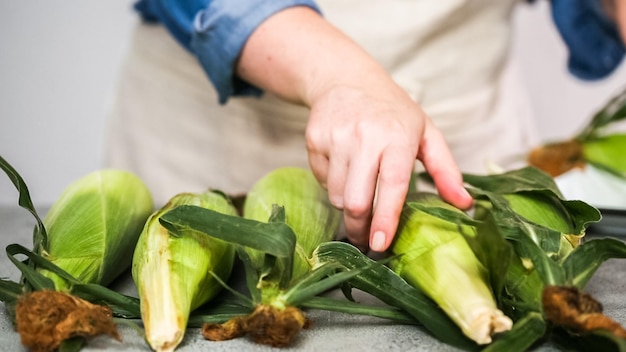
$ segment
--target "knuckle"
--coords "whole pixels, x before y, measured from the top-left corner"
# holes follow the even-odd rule
[[[305,141],[307,150],[312,151],[318,151],[322,150],[323,143],[323,139],[321,131],[314,129],[309,128],[305,132]]]
[[[338,196],[329,195],[329,200],[331,204],[331,205],[340,210],[344,210],[344,205],[342,197]]]
[[[369,218],[371,214],[371,210],[372,206],[371,202],[368,202],[364,200],[358,199],[360,200],[349,200],[344,203],[344,213],[351,218],[356,219],[360,219],[360,220]]]
[[[393,170],[382,169],[379,174],[379,182],[389,187],[399,188],[401,187],[406,188],[410,181],[411,177],[411,173],[397,172],[395,169]]]

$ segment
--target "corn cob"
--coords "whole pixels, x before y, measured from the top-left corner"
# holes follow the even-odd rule
[[[314,264],[311,260],[313,252],[320,243],[331,241],[337,233],[340,220],[340,212],[330,204],[327,193],[319,184],[311,172],[305,169],[290,167],[286,167],[273,171],[258,181],[248,193],[244,204],[243,217],[250,219],[265,222],[269,219],[273,209],[273,204],[285,207],[286,224],[292,229],[296,236],[296,249],[293,266],[292,281],[296,280],[306,273],[311,271]],[[256,259],[259,267],[264,254],[257,251],[249,251],[250,256]]]
[[[416,286],[437,303],[442,309],[460,328],[466,336],[479,344],[491,343],[493,334],[509,330],[513,322],[498,309],[490,284],[487,270],[474,254],[464,236],[476,236],[476,228],[467,225],[450,222],[426,213],[416,207],[411,207],[411,202],[418,202],[430,207],[440,207],[457,212],[461,212],[442,201],[437,195],[424,193],[411,195],[403,209],[396,238],[392,246],[392,252],[399,257],[390,262],[390,267],[409,283]]]
[[[174,235],[158,223],[162,214],[180,205],[193,205],[217,211],[225,214],[236,215],[236,209],[222,194],[211,191],[198,194],[182,193],[175,196],[162,208],[151,215],[146,223],[133,256],[132,275],[137,287],[141,304],[141,313],[147,341],[154,351],[173,351],[182,341],[191,311],[206,303],[218,293],[222,287],[216,277],[223,281],[227,280],[231,272],[235,254],[233,246],[223,241],[192,230],[184,230]]]
[[[249,297],[238,294],[244,309],[226,322],[213,320],[203,325],[203,336],[210,340],[225,340],[247,335],[255,342],[275,346],[287,346],[308,321],[298,306],[305,301],[346,280],[346,275],[325,279],[335,273],[337,266],[330,265],[314,268],[313,253],[318,244],[333,238],[339,226],[340,212],[330,205],[326,194],[309,170],[287,167],[272,171],[257,182],[247,195],[243,209],[243,217],[222,214],[192,206],[182,206],[167,212],[160,222],[173,232],[189,229],[193,229],[237,245],[237,252],[245,267]]]
[[[151,195],[144,183],[137,176],[125,171],[109,169],[93,172],[71,183],[49,210],[43,222],[48,234],[46,244],[40,248],[41,255],[69,273],[83,283],[94,283],[106,286],[130,266],[133,251],[144,223],[153,209],[153,203]],[[55,274],[44,269],[39,269],[41,273],[53,280],[57,290],[68,290],[69,283]]]

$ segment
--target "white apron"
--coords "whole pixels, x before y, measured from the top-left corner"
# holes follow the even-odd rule
[[[280,101],[269,93],[260,98],[231,98],[226,105],[218,105],[216,93],[195,58],[176,43],[163,27],[139,23],[135,31],[119,80],[106,135],[105,158],[106,166],[130,170],[143,179],[154,194],[156,205],[162,205],[177,192],[197,192],[212,188],[234,194],[245,193],[255,181],[274,168],[286,165],[309,167],[303,137],[309,110]],[[511,43],[511,13],[517,0],[318,0],[324,16],[358,42],[386,68],[392,76],[421,106],[443,132],[461,169],[466,172],[485,173],[490,162],[507,169],[523,165],[521,157],[535,142],[531,116],[526,97],[508,57]]]

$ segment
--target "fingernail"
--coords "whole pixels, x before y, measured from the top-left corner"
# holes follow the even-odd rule
[[[383,231],[376,231],[372,236],[370,242],[370,248],[375,251],[380,252],[384,251],[386,237]]]
[[[463,187],[461,190],[461,194],[465,197],[469,204],[468,203],[468,208],[473,202],[473,198],[469,192]]]

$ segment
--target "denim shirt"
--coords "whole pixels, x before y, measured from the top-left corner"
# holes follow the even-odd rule
[[[551,9],[553,19],[556,26],[569,51],[568,66],[569,72],[580,79],[589,80],[596,80],[606,77],[618,67],[625,53],[624,43],[618,31],[616,24],[607,17],[600,0],[552,0]]]
[[[237,77],[234,71],[234,65],[245,43],[253,31],[266,19],[278,11],[295,6],[306,6],[321,12],[313,0],[178,0],[139,0],[135,5],[135,9],[140,13],[145,21],[162,23],[179,43],[196,56],[217,91],[220,103],[225,103],[231,96],[246,95],[261,95],[261,90]]]
[[[245,43],[253,31],[266,19],[278,11],[295,6],[307,6],[320,13],[320,10],[313,0],[140,0],[135,3],[135,8],[145,21],[163,24],[178,42],[197,57],[208,77],[216,89],[220,103],[226,103],[230,97],[241,95],[262,95],[261,90],[237,77],[234,71],[235,63]],[[568,66],[569,72],[580,79],[594,80],[606,77],[618,67],[625,53],[624,45],[615,24],[608,19],[601,7],[601,0],[551,0],[552,15],[556,26],[569,51]]]

